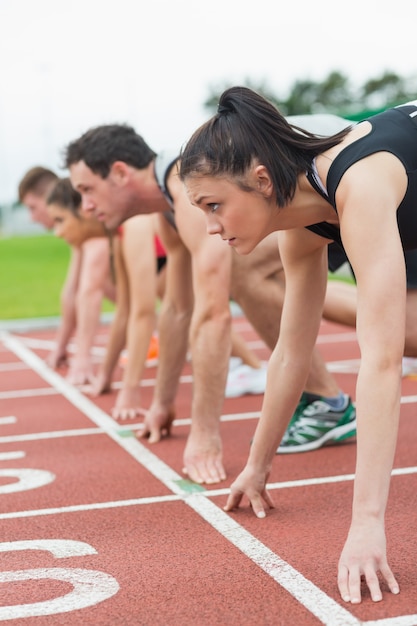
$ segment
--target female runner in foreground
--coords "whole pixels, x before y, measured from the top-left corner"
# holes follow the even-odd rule
[[[417,102],[388,110],[330,137],[318,137],[289,125],[275,107],[255,92],[243,87],[234,87],[224,92],[220,99],[218,113],[195,132],[183,150],[180,175],[186,186],[191,202],[206,212],[209,234],[218,234],[240,254],[248,254],[270,232],[279,231],[279,247],[286,274],[286,292],[279,339],[269,363],[267,387],[260,418],[246,466],[233,484],[225,509],[229,511],[239,505],[243,495],[247,496],[256,515],[261,519],[273,502],[265,487],[275,452],[299,399],[309,370],[310,358],[318,333],[328,273],[327,246],[331,240],[339,241],[344,247],[356,277],[357,285],[357,334],[361,352],[361,364],[356,388],[357,428],[357,457],[351,525],[339,562],[338,583],[340,593],[345,602],[361,602],[361,574],[365,578],[374,602],[383,599],[377,573],[381,572],[392,593],[399,593],[399,586],[387,562],[384,519],[397,436],[401,388],[401,366],[404,344],[406,285],[403,249],[417,248]]]

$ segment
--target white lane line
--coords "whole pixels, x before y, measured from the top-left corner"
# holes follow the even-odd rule
[[[342,343],[351,342],[357,342],[357,336],[355,331],[351,332],[328,334],[323,334],[318,336],[317,341],[318,344]]]
[[[45,350],[51,351],[56,345],[55,341],[29,337],[22,337],[21,340],[23,344],[32,349]],[[105,355],[106,351],[106,345],[102,346],[93,346],[91,349],[91,353],[93,357],[93,361],[97,363],[101,361]],[[73,342],[67,345],[67,353],[74,354],[76,350],[76,346]],[[152,367],[156,365],[156,359],[148,359],[146,362],[146,367]],[[100,337],[95,339],[100,339]]]
[[[47,439],[52,439],[79,436],[105,434],[101,428],[84,428],[82,429],[75,429],[51,431],[44,431],[33,433],[28,433],[17,435],[10,435],[0,436],[0,443],[10,443],[28,441],[35,441]],[[236,421],[241,421],[253,419],[259,417],[259,412],[249,412],[247,413],[231,414],[221,416],[221,422]],[[114,426],[120,433],[144,429],[142,423],[128,424],[120,424],[113,419]],[[173,426],[186,426],[191,424],[191,420],[188,418],[175,420],[174,419]],[[0,417],[0,426],[2,422]]]
[[[168,502],[177,501],[182,500],[182,495],[170,495],[122,500],[97,503],[74,505],[33,510],[18,511],[5,513],[0,513],[0,520],[23,518],[52,515],[66,513],[90,511],[126,507]]]
[[[27,370],[28,366],[24,363],[19,361],[19,362],[0,363],[0,372]]]
[[[187,493],[176,483],[184,478],[177,474],[162,462],[135,438],[129,437],[124,437],[120,434],[120,430],[114,420],[87,398],[77,389],[71,385],[56,372],[51,370],[42,359],[41,359],[28,348],[17,338],[3,331],[0,336],[5,346],[31,367],[41,377],[52,386],[72,404],[82,412],[114,441],[150,471],[159,472],[167,482],[168,488],[175,493],[183,494]]]
[[[154,387],[156,382],[155,378],[143,378],[140,383],[140,387]],[[180,375],[180,384],[190,384],[193,382],[193,378],[191,374],[189,375]],[[112,389],[116,390],[117,389],[121,389],[122,385],[122,381],[113,381],[112,384]],[[88,386],[83,386],[79,389],[84,392],[88,390]]]
[[[319,335],[316,344],[350,343],[357,343],[357,336],[355,332],[346,332],[342,333],[327,334]],[[253,350],[261,350],[267,348],[266,344],[262,340],[258,339],[256,340],[248,341],[248,346]]]
[[[327,367],[330,372],[343,374],[357,374],[359,371],[360,363],[360,359],[351,359],[347,360],[334,361],[326,362]]]
[[[25,452],[21,451],[17,451],[13,452],[12,451],[10,452],[6,452],[0,453],[0,461],[6,461],[19,459],[25,457]]]
[[[302,479],[272,483],[267,484],[268,491],[272,491],[280,489],[289,489],[310,486],[314,486],[344,482],[354,481],[354,474],[349,474],[345,475],[337,475],[313,478],[309,479]],[[405,468],[396,468],[392,470],[392,476],[401,476],[417,474],[417,465]],[[223,495],[227,495],[231,492],[229,488],[217,489],[212,489],[208,488],[202,495],[209,497],[215,497]]]
[[[78,429],[55,431],[47,431],[43,432],[4,436],[0,437],[0,444],[9,443],[13,443],[29,441],[37,441],[69,437],[77,437],[82,436],[104,434],[101,428],[86,428],[84,429]]]
[[[33,349],[48,350],[52,350],[56,345],[55,341],[36,338],[30,337],[21,337],[21,343]],[[105,347],[93,346],[91,352],[91,354],[98,356],[105,356]],[[70,353],[75,353],[76,348],[75,344],[71,342],[67,347],[67,351]]]
[[[0,443],[9,443],[23,441],[29,441],[54,438],[89,435],[101,433],[102,429],[73,429],[75,430],[51,431],[44,431],[36,433],[24,434],[20,435],[0,436]],[[223,422],[231,422],[258,419],[260,415],[260,411],[253,411],[244,413],[224,414],[219,418]],[[144,427],[142,423],[136,423],[130,424],[127,422],[119,423],[114,420],[112,421],[119,431],[133,431],[140,430]],[[191,424],[191,418],[174,419],[173,427],[188,426]],[[410,404],[417,403],[417,395],[401,397],[401,404]],[[53,388],[44,388],[44,393],[38,395],[49,395],[48,391],[57,396],[60,392]],[[10,416],[6,418],[0,418],[0,425],[7,423],[11,423],[12,419]],[[17,397],[26,397],[30,396],[32,391],[40,391],[38,390],[27,390],[24,396]],[[1,420],[11,420],[6,422]]]
[[[0,392],[0,400],[13,399],[42,396],[53,395],[57,395],[58,391],[52,387],[47,388],[38,388],[34,389],[18,390],[4,391]]]
[[[401,404],[407,404],[416,403],[417,401],[417,395],[414,395],[410,396],[405,396],[401,397]]]
[[[417,622],[417,614],[412,615],[407,615],[389,618],[384,618],[377,620],[367,621],[361,622],[361,626],[416,626]]]
[[[268,483],[268,490],[293,488],[298,487],[312,486],[335,483],[353,481],[355,476],[354,474],[347,474],[345,475],[327,476],[308,479],[302,479],[291,481],[286,481],[275,483]],[[391,475],[394,476],[399,476],[415,474],[417,473],[417,465],[404,468],[393,468]]]
[[[13,424],[17,422],[17,418],[14,416],[3,416],[5,417],[0,417],[0,426],[3,425]]]
[[[272,551],[247,531],[238,523],[209,500],[199,495],[193,494],[187,498],[186,503],[190,506],[214,528],[288,592],[323,623],[329,626],[359,626],[360,622],[347,610],[320,589]]]
[[[347,343],[357,343],[357,337],[356,332],[348,332],[340,333],[320,334],[317,339],[317,344]],[[262,340],[254,340],[252,341],[248,341],[248,345],[253,349],[265,349],[266,345]]]
[[[326,363],[329,370],[334,373],[357,374],[359,370],[360,359],[346,359],[348,360],[330,361]],[[155,378],[143,378],[141,382],[141,387],[155,387]],[[191,384],[193,380],[192,374],[185,374],[180,377],[180,383],[183,384],[187,383]],[[0,371],[12,371],[28,369],[26,364],[24,368],[20,367],[9,367],[10,363],[6,365]],[[0,392],[6,398],[11,397],[15,393],[17,398],[20,390]],[[121,380],[112,382],[112,389],[116,390],[121,388],[122,384]],[[80,386],[80,391],[87,392],[88,386]],[[35,395],[36,390],[33,390]]]
[[[0,391],[0,399],[16,399],[34,396],[51,395],[55,395],[59,392],[52,387],[47,388],[41,388],[17,390]],[[141,380],[141,387],[155,387],[155,378],[149,378]],[[180,377],[180,383],[184,384],[188,383],[192,383],[193,380],[191,375],[184,375]],[[112,383],[112,389],[116,390],[121,388],[122,384],[119,380],[116,382]],[[84,393],[88,390],[88,386],[82,386],[78,389]]]
[[[40,396],[56,395],[60,393],[58,390],[52,387],[42,388],[6,391],[0,392],[0,400],[11,399],[15,399]],[[415,403],[417,400],[417,395],[412,395],[410,396],[404,396],[400,399],[402,404]],[[238,415],[247,415],[249,420],[252,417],[259,417],[260,411],[251,413],[237,414]],[[191,377],[183,376],[180,381],[185,383],[192,382]],[[234,421],[231,413],[229,420],[227,415],[223,416],[224,421]],[[149,379],[149,383],[144,386],[153,386],[155,382],[154,379]],[[117,389],[121,387],[121,383],[112,384],[113,389]],[[188,422],[180,420],[177,420],[178,426],[182,421],[181,425],[189,423]],[[80,391],[85,390],[81,386]],[[351,372],[344,372],[347,373],[354,373],[353,371]]]
[[[103,434],[104,431],[100,428],[84,428],[82,429],[74,429],[51,431],[44,431],[33,433],[26,433],[18,435],[10,435],[0,436],[0,443],[10,443],[26,441],[34,441],[46,439],[50,439],[89,435]],[[241,421],[254,419],[259,417],[259,412],[250,412],[246,413],[227,414],[220,417],[222,422]],[[138,423],[131,424],[125,423],[121,424],[113,420],[114,427],[121,433],[143,429],[143,423]],[[186,418],[182,419],[174,420],[173,426],[189,426],[191,423],[191,419]],[[9,423],[16,422],[16,418],[4,418],[0,418],[0,426],[4,423]],[[2,422],[3,419],[8,421]]]
[[[138,506],[162,503],[183,500],[184,494],[173,495],[155,496],[141,498],[74,505],[69,505],[57,507],[0,513],[0,520],[7,519],[33,517],[66,513],[134,506]],[[352,481],[354,480],[354,474],[345,475],[322,477],[311,479],[304,479],[274,483],[268,483],[268,491],[273,491],[279,489],[288,489]],[[197,495],[210,499],[221,496],[227,496],[230,492],[230,488],[214,489],[209,488]],[[410,475],[417,473],[417,467],[393,469],[392,476]],[[11,458],[20,458],[26,455],[22,452],[5,453],[4,458],[9,453]]]
[[[241,551],[291,594],[309,611],[325,624],[331,626],[359,626],[359,621],[351,615],[348,611],[276,555],[217,506],[205,497],[187,494],[180,485],[183,478],[148,450],[134,437],[123,438],[114,428],[114,423],[111,418],[58,375],[50,370],[43,361],[22,344],[18,339],[7,333],[1,333],[0,337],[6,346],[31,367],[50,384],[54,386],[75,406],[79,409],[126,451],[175,494],[183,496],[185,504],[189,506]]]

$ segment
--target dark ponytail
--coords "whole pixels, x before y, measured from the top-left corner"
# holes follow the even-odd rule
[[[300,128],[291,126],[272,103],[247,87],[232,87],[223,92],[220,98],[217,113],[194,133],[183,149],[181,155],[180,176],[182,180],[192,175],[219,176],[227,176],[234,179],[237,184],[243,185],[244,175],[252,164],[262,164],[268,169],[274,185],[277,205],[283,207],[293,198],[299,174],[310,170],[315,156],[340,142],[347,130],[328,138],[320,138]]]

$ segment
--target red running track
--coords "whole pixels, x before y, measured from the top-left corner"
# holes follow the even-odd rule
[[[354,441],[308,453],[276,456],[269,485],[277,507],[263,520],[257,520],[247,507],[228,515],[222,510],[231,481],[244,466],[262,399],[259,395],[224,401],[222,428],[225,461],[229,477],[224,483],[204,489],[185,480],[182,474],[182,454],[189,428],[191,393],[191,369],[186,365],[177,404],[177,418],[172,437],[152,446],[135,438],[140,422],[117,423],[108,415],[117,391],[93,401],[46,367],[42,361],[50,347],[51,330],[15,334],[3,333],[0,354],[0,522],[1,528],[0,621],[18,625],[188,626],[257,625],[291,626],[340,625],[416,626],[417,622],[416,541],[417,434],[416,427],[417,380],[403,379],[401,423],[387,518],[388,545],[391,565],[399,580],[402,592],[395,597],[385,589],[383,603],[373,604],[365,590],[362,605],[348,606],[340,600],[336,584],[337,561],[349,524],[356,445]],[[354,331],[323,322],[319,340],[320,349],[343,389],[353,395],[359,354]],[[262,358],[268,359],[268,352],[243,319],[234,321]],[[150,402],[156,368],[146,370],[143,392],[145,406]],[[102,349],[106,330],[98,338],[98,354]]]

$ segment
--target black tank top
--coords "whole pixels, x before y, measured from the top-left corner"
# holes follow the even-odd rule
[[[343,175],[349,167],[358,161],[374,153],[383,151],[391,153],[398,157],[405,167],[408,178],[408,184],[406,192],[397,210],[397,221],[404,250],[417,248],[417,102],[387,110],[368,119],[372,126],[370,133],[346,147],[334,160],[329,170],[326,183],[327,195],[314,178],[314,174],[309,172],[307,176],[310,182],[317,192],[330,202],[337,212],[335,197],[337,188]],[[306,227],[310,230],[324,237],[331,239],[341,244],[340,231],[338,226],[324,222]]]

